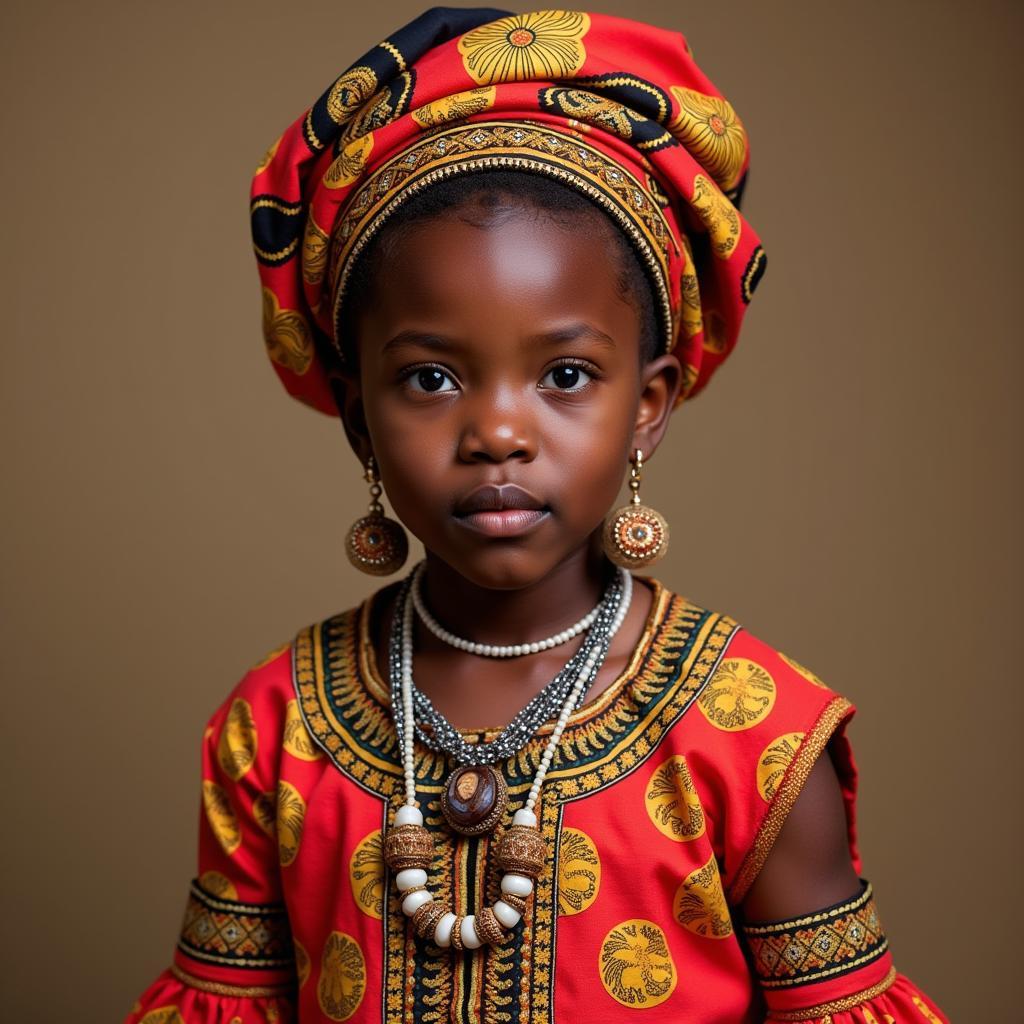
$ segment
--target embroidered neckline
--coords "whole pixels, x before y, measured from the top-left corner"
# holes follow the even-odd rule
[[[545,786],[545,799],[561,803],[595,793],[636,769],[652,754],[671,725],[686,711],[712,673],[738,623],[729,617],[700,607],[651,580],[655,590],[645,629],[625,669],[605,690],[573,715],[558,747]],[[346,776],[376,796],[398,799],[402,775],[386,689],[379,674],[368,623],[380,591],[355,608],[300,632],[293,646],[293,679],[300,711],[314,740]],[[520,753],[500,764],[513,803],[528,790],[552,725],[545,725]],[[428,799],[439,794],[450,769],[449,758],[419,746],[417,756],[418,789]],[[466,735],[488,735],[475,730]]]

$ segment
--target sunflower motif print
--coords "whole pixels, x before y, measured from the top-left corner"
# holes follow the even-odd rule
[[[697,700],[698,707],[708,721],[717,728],[726,731],[738,731],[750,728],[766,717],[772,710],[776,697],[776,685],[773,678],[764,667],[749,659],[725,659]]]
[[[458,46],[465,70],[479,85],[536,79],[558,79],[571,77],[580,71],[587,57],[583,39],[590,27],[590,16],[583,12],[552,10],[515,15],[490,22],[468,32],[459,39]]]
[[[733,933],[732,921],[722,887],[717,863],[713,855],[703,866],[689,874],[679,886],[673,901],[673,915],[678,922],[693,933],[707,938],[724,939]]]
[[[738,182],[747,151],[747,136],[741,121],[732,107],[725,99],[708,95],[680,86],[671,86],[671,92],[678,107],[677,116],[669,123],[669,130],[711,174],[724,192],[734,188]]]

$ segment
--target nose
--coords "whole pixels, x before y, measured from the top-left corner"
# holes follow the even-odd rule
[[[460,436],[458,455],[461,461],[499,463],[511,459],[529,462],[537,455],[537,440],[535,427],[525,397],[513,395],[509,392],[480,391],[465,407],[466,417]]]

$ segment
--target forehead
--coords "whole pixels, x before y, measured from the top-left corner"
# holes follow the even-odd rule
[[[624,344],[639,343],[639,314],[621,291],[619,255],[609,225],[602,224],[599,216],[555,214],[530,209],[505,211],[485,224],[475,217],[469,222],[457,212],[403,226],[388,242],[377,268],[377,278],[373,283],[374,299],[362,318],[373,334],[409,327],[409,320],[422,320],[424,325],[472,336],[485,327],[491,335],[497,325],[531,330],[542,321],[557,319],[586,320]]]

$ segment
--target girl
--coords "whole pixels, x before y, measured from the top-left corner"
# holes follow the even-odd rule
[[[381,491],[426,550],[425,562],[354,609],[307,629],[251,670],[211,718],[204,740],[200,856],[173,965],[144,993],[129,1022],[631,1020],[713,1022],[812,1020],[865,1024],[945,1019],[894,966],[855,844],[855,770],[844,730],[854,708],[809,672],[735,623],[629,571],[649,567],[668,545],[669,524],[640,498],[644,472],[678,403],[697,394],[735,345],[741,318],[765,268],[764,250],[737,209],[748,164],[747,138],[735,112],[697,68],[681,36],[627,20],[578,12],[432,9],[353,64],[269,150],[254,177],[252,217],[269,354],[290,393],[342,421],[369,483],[370,511],[348,533],[349,557],[370,574],[396,573],[407,556],[404,528],[383,514]],[[611,512],[625,469],[632,499]]]

